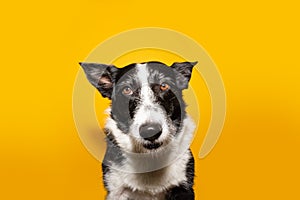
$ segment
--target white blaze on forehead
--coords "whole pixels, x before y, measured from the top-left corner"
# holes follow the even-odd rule
[[[153,92],[150,87],[148,80],[149,75],[149,71],[147,65],[148,64],[137,64],[137,76],[139,81],[141,85],[141,101],[144,106],[148,105],[153,103],[154,96]]]
[[[148,85],[148,81],[149,73],[146,62],[145,64],[137,64],[137,75],[140,82],[142,86],[144,85]]]

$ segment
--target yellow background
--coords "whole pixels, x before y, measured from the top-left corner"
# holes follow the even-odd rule
[[[206,200],[233,199],[299,199],[300,161],[300,138],[299,117],[300,111],[299,66],[299,6],[297,1],[210,1],[187,0],[183,1],[139,1],[135,0],[117,1],[76,0],[70,1],[29,1],[1,1],[0,19],[1,23],[1,59],[0,88],[1,94],[0,159],[0,199],[103,199],[104,192],[101,180],[100,164],[85,149],[78,137],[72,117],[72,91],[76,74],[79,69],[78,61],[82,61],[94,47],[107,38],[125,30],[149,26],[155,26],[173,29],[191,37],[204,47],[216,63],[222,76],[227,91],[227,116],[221,138],[212,152],[204,160],[196,160],[196,187],[197,199]]]

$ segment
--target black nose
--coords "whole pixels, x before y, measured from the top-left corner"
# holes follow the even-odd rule
[[[156,123],[146,123],[148,124],[143,124],[140,128],[140,130],[139,128],[140,136],[146,140],[151,141],[151,142],[158,138],[161,134],[162,133],[162,129],[161,125],[160,125]]]

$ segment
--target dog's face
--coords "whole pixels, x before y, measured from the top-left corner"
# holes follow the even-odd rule
[[[111,118],[114,122],[119,130],[110,130],[111,135],[110,137],[122,146],[128,146],[128,151],[135,152],[145,152],[154,151],[164,146],[168,145],[180,130],[183,121],[185,117],[185,104],[182,97],[182,90],[186,89],[190,80],[193,67],[197,62],[192,62],[174,63],[171,67],[159,62],[147,62],[140,64],[131,64],[122,68],[118,68],[112,65],[108,65],[93,63],[80,63],[84,70],[88,79],[92,85],[96,87],[103,97],[108,97],[111,101]],[[114,135],[114,131],[123,136]],[[130,144],[121,144],[130,142]]]

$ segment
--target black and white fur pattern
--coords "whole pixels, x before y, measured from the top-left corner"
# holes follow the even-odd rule
[[[182,90],[187,89],[195,62],[174,63],[171,67],[159,62],[148,62],[139,64],[131,64],[122,68],[118,68],[112,65],[93,63],[80,63],[89,81],[103,96],[111,100],[111,106],[108,110],[109,116],[106,123],[105,130],[107,138],[107,150],[102,165],[104,184],[108,192],[106,200],[135,200],[194,199],[193,185],[194,181],[194,159],[189,148],[193,135],[195,125],[185,111],[186,105],[182,97]]]

